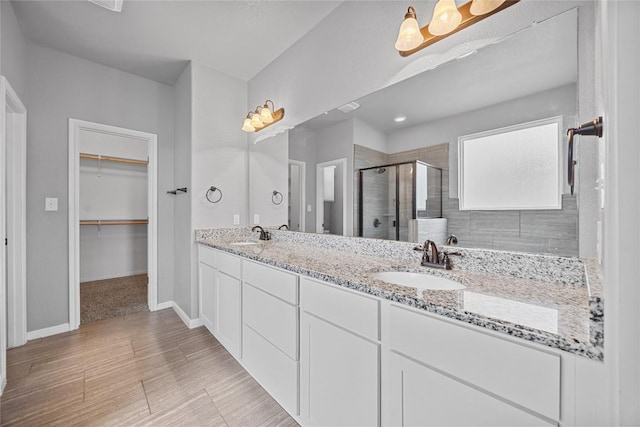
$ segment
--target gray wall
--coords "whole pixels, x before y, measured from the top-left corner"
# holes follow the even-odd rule
[[[315,207],[316,193],[316,150],[316,146],[317,134],[303,127],[297,127],[289,131],[289,159],[305,162],[305,230],[301,231],[311,232],[315,232],[316,228],[316,211]],[[311,212],[307,208],[308,204],[312,206]]]
[[[22,101],[27,106],[25,93],[26,81],[26,42],[22,34],[12,6],[11,2],[7,1],[0,1],[1,19],[1,45],[0,49],[2,60],[0,61],[1,65],[1,74],[5,76]]]
[[[174,94],[175,98],[174,107],[175,138],[174,171],[175,177],[173,187],[191,187],[191,136],[192,114],[192,71],[190,63],[180,76],[174,87]],[[174,203],[174,220],[173,227],[175,235],[175,252],[173,262],[175,269],[173,299],[183,310],[191,311],[190,287],[191,279],[191,253],[192,249],[191,226],[191,202],[192,192],[172,196]]]
[[[158,134],[158,211],[158,247],[158,288],[159,302],[172,297],[173,277],[173,200],[164,193],[173,186],[173,92],[172,87],[30,43],[27,48],[27,95],[28,117],[27,182],[27,299],[29,331],[68,323],[68,172],[68,119],[73,118],[103,123]],[[58,197],[59,212],[45,212],[43,203],[45,197]]]

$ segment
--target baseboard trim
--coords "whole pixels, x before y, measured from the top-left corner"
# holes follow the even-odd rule
[[[159,303],[156,306],[156,310],[161,310],[169,308],[173,308],[174,301],[166,301],[165,302]]]
[[[137,275],[148,274],[148,271],[146,270],[142,270],[130,272],[124,272],[112,274],[101,276],[86,278],[81,277],[80,280],[81,283],[95,281],[103,280],[107,280],[119,278],[132,276]]]
[[[6,379],[4,377],[0,376],[0,396],[2,396],[4,390],[6,385]]]
[[[46,337],[70,331],[70,323],[62,324],[50,327],[32,331],[27,332],[27,341]]]
[[[204,325],[200,318],[195,319],[191,319],[181,308],[178,304],[172,301],[172,306],[177,315],[178,315],[188,328],[191,329]]]

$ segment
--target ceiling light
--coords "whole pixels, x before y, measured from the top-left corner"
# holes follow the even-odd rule
[[[394,117],[394,121],[398,123],[403,122],[408,118],[405,116],[399,116],[395,118]]]
[[[250,114],[252,113],[248,113],[246,118],[244,119],[242,127],[242,130],[246,132],[254,132],[255,130],[254,126],[252,126],[251,121]]]
[[[90,2],[112,11],[117,12],[122,12],[123,0],[89,0]]]
[[[435,7],[432,19],[428,27],[429,34],[439,36],[447,34],[453,31],[462,22],[462,16],[457,8],[454,0],[439,0]]]
[[[496,9],[501,6],[504,2],[504,0],[473,0],[470,9],[470,11],[472,14],[477,16],[486,14]]]
[[[262,108],[260,115],[260,119],[262,123],[267,124],[273,123],[273,119],[271,111],[268,107],[268,103],[271,102],[272,108],[274,109],[273,101],[267,100]]]
[[[243,122],[241,129],[246,132],[256,132],[265,128],[283,119],[284,115],[284,109],[282,108],[275,110],[274,102],[270,100],[266,100],[263,106],[257,106],[254,111],[249,111]],[[271,110],[269,107],[269,102],[271,105]]]
[[[421,33],[416,17],[415,9],[410,5],[406,14],[405,13],[405,18],[401,25],[397,39],[395,44],[395,48],[400,51],[410,50],[416,48],[422,43],[424,39]]]
[[[408,56],[440,40],[515,4],[521,0],[471,0],[457,8],[454,0],[439,0],[434,9],[431,22],[426,27],[418,28],[415,9],[410,6],[401,25],[395,47],[402,56]]]

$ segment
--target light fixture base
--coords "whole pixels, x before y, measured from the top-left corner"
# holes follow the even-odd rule
[[[284,118],[285,111],[284,108],[280,108],[272,113],[273,121],[270,123],[266,124],[262,127],[258,129],[255,129],[254,132],[257,132],[262,130],[280,121]]]

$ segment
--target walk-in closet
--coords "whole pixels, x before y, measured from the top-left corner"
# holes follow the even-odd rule
[[[148,310],[147,291],[148,229],[148,144],[145,140],[98,132],[81,131],[78,136],[79,162],[79,209],[80,221],[79,234],[80,290],[80,323],[84,324],[108,318],[121,316],[135,312]]]

